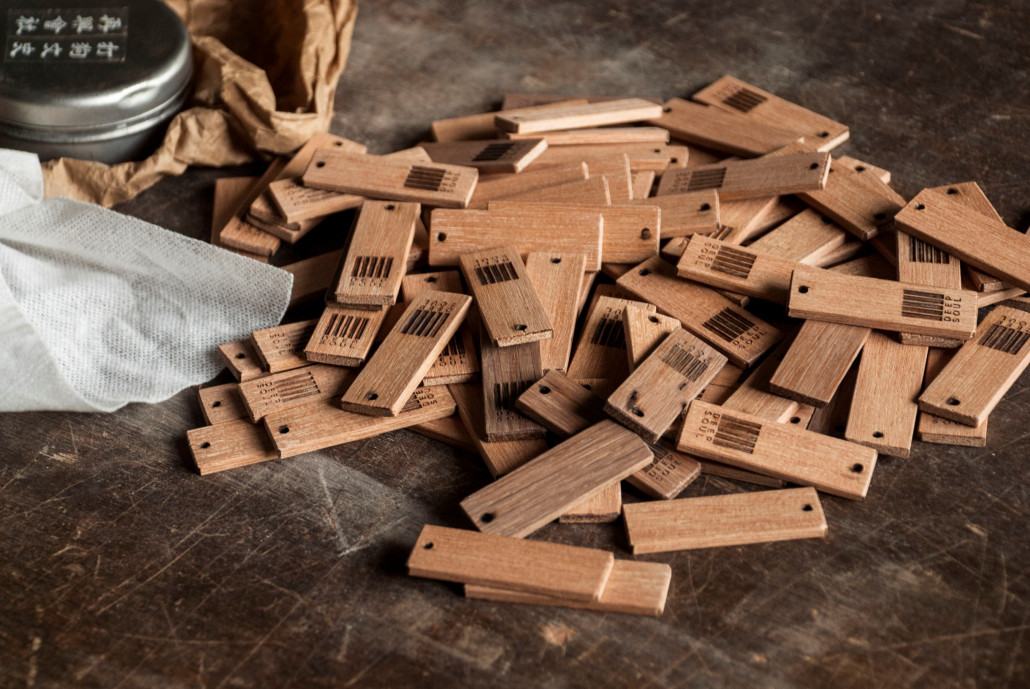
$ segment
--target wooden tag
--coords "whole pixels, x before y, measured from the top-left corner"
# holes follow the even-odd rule
[[[581,161],[587,162],[591,176],[602,174],[624,172],[625,168],[618,170],[598,167],[599,160],[618,155],[626,155],[628,162],[628,172],[638,172],[647,171],[662,173],[668,168],[685,168],[688,158],[687,146],[646,143],[636,144],[613,144],[566,146],[550,148],[536,159],[533,166],[539,168],[555,165],[564,165]]]
[[[431,125],[431,130],[434,140],[440,142],[490,139],[498,137],[501,133],[495,125],[496,115],[504,113],[495,111],[433,121]],[[587,104],[587,100],[582,98],[570,99],[563,97],[560,101],[525,107],[517,110],[536,109],[547,109],[569,105]]]
[[[557,519],[561,523],[608,523],[616,521],[622,512],[622,494],[620,482],[613,482],[574,504]]]
[[[763,155],[790,144],[800,138],[796,133],[780,127],[773,126],[733,113],[677,98],[665,102],[661,116],[648,123],[667,129],[675,139],[735,155],[749,157]]]
[[[892,175],[890,171],[880,167],[875,166],[867,162],[862,161],[849,156],[842,155],[835,158],[835,163],[857,172],[861,172],[870,171],[886,184],[891,184]]]
[[[606,145],[649,144],[669,144],[669,132],[661,127],[629,126],[613,126],[607,127],[558,130],[528,134],[510,132],[506,134],[508,139],[521,140],[540,137],[546,140],[548,147]]]
[[[656,195],[679,194],[712,189],[716,189],[722,202],[738,199],[762,198],[805,191],[823,189],[826,185],[830,167],[830,156],[826,153],[798,153],[789,155],[764,157],[752,160],[733,161],[669,171],[662,176]]]
[[[626,529],[634,555],[661,552],[741,545],[808,538],[821,538],[826,535],[827,525],[818,495],[813,487],[710,496],[658,502],[637,503],[625,506]]]
[[[476,168],[482,173],[518,173],[535,160],[548,148],[548,142],[542,138],[529,138],[520,140],[496,139],[473,141],[443,142],[421,144],[434,162]]]
[[[1003,220],[977,183],[972,182],[948,185],[949,186],[931,188],[930,191],[947,195],[957,202],[965,204],[971,209],[988,216],[999,223],[1003,223]],[[993,292],[1010,289],[1010,285],[998,278],[966,264],[965,270],[973,284],[973,289],[982,292]]]
[[[310,362],[317,362],[339,366],[358,367],[364,362],[386,318],[387,310],[383,308],[376,310],[358,309],[333,305],[327,305],[304,349],[304,357]]]
[[[737,388],[722,405],[729,409],[743,412],[771,421],[784,422],[794,417],[798,412],[800,405],[796,400],[786,398],[770,392],[769,381],[782,361],[790,345],[790,340],[786,340],[776,349],[739,384]]]
[[[487,208],[491,208],[496,204],[509,202],[528,203],[565,203],[586,204],[604,206],[610,205],[612,200],[609,183],[606,177],[600,176],[531,190],[521,193],[505,196],[499,199],[488,201]]]
[[[499,246],[491,249],[462,254],[459,259],[462,270],[473,294],[484,326],[491,340],[500,347],[505,347],[552,338],[553,328],[530,280],[518,249],[513,246]]]
[[[929,443],[978,447],[986,446],[988,418],[976,427],[968,426],[921,410],[918,417],[917,430],[917,437],[921,440]],[[931,348],[928,353],[924,383],[928,387],[940,372],[954,356],[955,350]]]
[[[674,194],[638,199],[634,197],[631,204],[658,207],[661,211],[661,239],[717,231],[720,226],[720,206],[718,192],[713,189],[681,194]]]
[[[966,340],[970,339],[976,327],[976,292],[930,288],[891,281],[851,276],[799,264],[793,273],[788,308],[791,317],[837,322],[899,332],[907,332]]]
[[[294,244],[320,224],[324,217],[319,217],[304,219],[294,222],[287,221],[271,199],[271,191],[267,191],[252,203],[248,212],[244,219],[250,224],[259,229],[279,238],[287,243]]]
[[[806,209],[775,229],[752,242],[748,248],[753,251],[791,261],[811,264],[812,260],[844,245],[849,235],[828,217],[819,213],[812,209]]]
[[[508,197],[524,196],[532,192],[541,192],[550,187],[586,180],[590,177],[586,163],[578,162],[569,165],[548,167],[538,170],[531,169],[519,174],[507,174],[487,176],[477,183],[473,196],[467,206],[473,209],[485,209],[490,201]]]
[[[687,406],[704,388],[727,361],[726,357],[687,331],[679,329],[667,337],[636,369],[608,399],[604,410],[621,423],[636,432],[648,442],[655,443],[670,426],[684,413]]]
[[[980,324],[973,339],[965,343],[919,398],[919,409],[975,428],[983,423],[1001,398],[1030,363],[1030,314],[1021,302],[1007,302],[997,306]]]
[[[187,440],[192,456],[200,474],[205,475],[239,467],[275,459],[279,457],[264,428],[256,426],[246,419],[226,422],[187,431]]]
[[[236,382],[198,389],[198,395],[201,409],[205,419],[210,426],[246,418],[247,413],[240,395],[239,386]]]
[[[879,331],[873,331],[863,347],[845,438],[852,442],[870,446],[882,453],[902,457],[909,457],[918,410],[916,400],[921,390],[927,354],[926,348],[901,344]]]
[[[622,324],[623,310],[628,304],[635,303],[629,300],[597,295],[590,308],[571,362],[568,368],[569,377],[575,379],[585,379],[608,378],[620,383],[628,374],[625,334]],[[655,307],[651,305],[641,305],[652,314]]]
[[[850,414],[851,402],[858,371],[858,365],[852,365],[837,388],[830,400],[826,405],[816,410],[809,423],[808,430],[843,439],[846,431],[848,418]]]
[[[536,437],[507,441],[489,442],[485,440],[485,422],[484,399],[481,386],[469,384],[448,385],[457,406],[459,414],[468,431],[472,441],[490,473],[495,478],[511,471],[547,451],[549,447],[543,437]]]
[[[231,342],[220,345],[218,349],[224,360],[230,373],[239,381],[246,381],[268,374],[256,352],[251,338]]]
[[[1012,285],[1030,291],[1030,238],[999,221],[972,208],[968,204],[955,199],[962,194],[954,195],[943,194],[930,190],[923,190],[895,218],[898,229],[948,252],[978,269],[1004,279]]]
[[[725,76],[691,96],[693,100],[731,112],[739,113],[751,119],[794,132],[817,145],[820,151],[830,150],[841,144],[849,138],[849,127],[731,76]]]
[[[780,331],[706,287],[676,277],[675,268],[657,256],[641,264],[621,277],[617,283],[645,301],[656,305],[659,311],[679,320],[685,329],[710,343],[733,363],[747,368],[783,337]]]
[[[580,105],[569,105],[543,110],[510,111],[497,114],[495,118],[495,125],[502,131],[524,134],[557,130],[582,128],[629,123],[660,117],[662,113],[661,106],[645,100],[634,98],[624,99]]]
[[[631,200],[642,199],[648,198],[653,187],[656,176],[655,172],[651,171],[631,172]]]
[[[275,374],[240,384],[239,390],[248,415],[252,422],[257,422],[270,413],[305,405],[315,401],[339,396],[354,379],[356,373],[350,369],[325,365],[314,365]]]
[[[922,285],[930,287],[959,290],[963,289],[962,270],[961,262],[947,253],[913,236],[898,231],[894,233],[895,249],[899,282]],[[955,347],[961,346],[962,341],[952,339],[905,333],[900,333],[900,340],[903,344],[920,346]]]
[[[472,300],[467,295],[444,292],[427,292],[410,303],[401,317],[340,400],[342,409],[364,414],[396,416],[400,412],[433,364],[437,359],[463,319]]]
[[[731,229],[731,235],[722,238],[732,243],[741,244],[750,241],[775,226],[787,220],[799,211],[791,202],[785,200],[795,198],[773,196],[722,202],[720,208],[720,225]]]
[[[550,215],[558,211],[581,211],[600,214],[602,218],[602,258],[603,262],[636,264],[658,254],[659,246],[658,242],[661,231],[661,212],[659,208],[646,206],[611,206],[580,204],[551,204],[503,201],[490,202],[489,211],[534,211]]]
[[[510,536],[527,536],[565,512],[577,502],[612,482],[621,480],[650,463],[654,456],[639,437],[612,421],[603,421],[565,441],[509,474],[461,501],[462,508],[481,531]]]
[[[408,430],[469,452],[476,453],[477,448],[464,424],[458,415],[426,422],[408,428]]]
[[[696,459],[676,450],[672,444],[664,440],[647,444],[654,456],[653,461],[647,466],[628,477],[626,481],[638,489],[653,497],[665,500],[675,498],[702,473],[702,465]]]
[[[227,223],[223,228],[218,240],[227,247],[243,251],[267,258],[276,253],[281,245],[280,239],[264,231],[260,230],[243,220],[234,216]]]
[[[631,173],[627,173],[613,174],[611,173],[603,175],[609,187],[611,200],[612,204],[617,205],[625,204],[632,200],[633,196]]]
[[[412,244],[415,226],[420,210],[419,203],[370,201],[364,203],[356,221],[335,282],[328,294],[334,303],[351,306],[380,307],[396,303],[409,252]]]
[[[545,542],[503,537],[466,530],[427,525],[422,530],[407,563],[410,575],[462,583],[481,585],[584,601],[598,600],[602,594],[614,565],[614,558],[611,552]]]
[[[539,343],[533,342],[500,348],[484,335],[481,339],[483,405],[485,418],[484,436],[487,441],[493,442],[545,436],[544,428],[516,411],[516,401],[523,391],[543,375]]]
[[[581,287],[586,259],[583,254],[539,253],[529,253],[526,262],[526,272],[540,301],[548,320],[553,326],[553,337],[539,342],[541,364],[543,373],[552,370],[566,371],[569,363],[578,312],[578,300]]]
[[[779,304],[787,304],[791,275],[799,263],[785,259],[757,253],[716,239],[695,235],[691,239],[677,265],[677,274],[681,277],[711,286],[762,299]]]
[[[798,193],[801,199],[835,221],[845,229],[864,240],[869,240],[877,234],[880,226],[890,221],[905,204],[905,200],[882,181],[870,170],[858,171],[839,165],[833,165],[823,190]]]
[[[343,254],[342,250],[336,250],[281,266],[285,270],[293,275],[293,284],[291,289],[290,306],[315,298],[322,298],[332,281],[336,267],[340,262]]]
[[[566,607],[605,612],[658,616],[663,613],[671,577],[671,567],[663,563],[616,560],[610,576],[597,602],[578,601],[557,597],[472,584],[465,584],[465,596],[469,598],[515,603]]]
[[[384,433],[452,415],[456,409],[454,401],[445,386],[419,387],[410,395],[396,416],[371,416],[347,411],[336,407],[329,399],[267,415],[263,422],[282,458],[289,457],[380,435]]]
[[[689,409],[677,446],[679,450],[804,485],[810,485],[821,491],[852,499],[860,499],[866,496],[878,453],[874,449],[736,411],[694,400]]]
[[[717,462],[701,459],[696,459],[701,466],[702,474],[719,477],[771,488],[783,488],[788,484],[780,479],[753,472],[748,471]]]
[[[303,351],[314,331],[318,321],[311,319],[256,331],[251,335],[255,352],[267,370],[274,373],[306,366],[311,363],[305,358]]]
[[[220,234],[227,222],[237,213],[255,185],[258,178],[253,176],[243,176],[241,177],[226,177],[215,180],[214,187],[212,210],[211,243],[221,247]]]
[[[478,171],[474,168],[440,164],[415,164],[389,160],[379,156],[328,153],[319,149],[315,154],[302,179],[305,186],[355,194],[390,200],[418,202],[440,207],[463,208],[467,206],[478,179]]]
[[[473,330],[468,322],[461,324],[423,380],[423,385],[436,385],[469,382],[476,378],[480,370],[479,360],[476,354]],[[410,301],[426,291],[440,291],[456,293],[464,293],[459,272],[453,270],[422,274],[406,275],[402,281],[402,291],[406,301]]]
[[[794,340],[769,382],[769,390],[775,394],[817,407],[822,407],[828,404],[865,344],[871,330],[867,327],[808,320],[803,323]]]
[[[586,270],[600,270],[602,245],[602,219],[599,213],[579,211],[563,211],[547,214],[535,210],[519,211],[459,211],[435,210],[432,214],[429,259],[430,266],[458,266],[462,255],[491,249],[500,246],[514,246],[523,255],[533,252],[580,253],[586,256]]]
[[[298,178],[273,181],[269,186],[269,196],[279,212],[287,221],[296,223],[311,219],[321,218],[327,215],[361,206],[365,200],[364,196],[304,186]]]
[[[557,94],[525,93],[506,92],[502,101],[502,109],[508,109],[521,108],[551,103],[557,103],[569,99],[570,95]],[[578,96],[587,102],[601,102],[621,99],[621,96],[582,95]],[[660,103],[660,99],[652,98],[644,99],[655,103]]]
[[[516,409],[559,436],[565,438],[572,436],[605,419],[604,400],[558,371],[552,370],[524,390],[516,402]]]
[[[660,342],[673,332],[680,328],[679,320],[659,314],[647,309],[641,304],[626,304],[623,313],[623,324],[629,370],[631,374],[641,362],[653,352]]]

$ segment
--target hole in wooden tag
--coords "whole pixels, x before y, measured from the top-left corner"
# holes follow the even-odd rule
[[[316,163],[316,167],[319,168],[324,168],[326,164],[325,161],[317,161]]]
[[[925,209],[926,207],[924,204],[920,203],[915,206],[915,209],[920,211]]]
[[[434,547],[434,543],[433,542],[429,542],[423,545],[424,549],[428,550],[433,548]]]
[[[236,359],[242,359],[246,358],[246,355],[245,354],[241,352],[242,353],[237,353],[235,356]]]
[[[520,332],[527,330],[528,325],[524,324],[515,324],[514,326],[513,324],[513,329]]]
[[[446,233],[440,231],[437,235],[437,241],[442,242],[446,240]]]
[[[804,294],[809,292],[809,287],[805,285],[801,285],[798,289],[799,293],[800,293]]]
[[[396,210],[396,206],[393,204],[389,204],[385,206],[385,210],[390,211]]]
[[[650,269],[642,269],[639,271],[639,275],[643,276],[647,276],[651,273]]]
[[[212,407],[216,408],[221,406],[222,402],[220,401],[215,401],[212,403]]]
[[[205,449],[210,448],[211,444],[210,442],[205,441],[200,444],[200,449]]]
[[[958,398],[951,397],[946,400],[946,404],[950,405],[951,406],[956,406],[960,405],[960,400],[956,399]]]
[[[819,164],[814,162],[811,164],[809,169],[814,170],[818,168],[819,166]]]
[[[810,504],[807,504],[802,507],[802,510],[807,512],[812,511],[813,511],[814,507]]]
[[[649,228],[645,227],[641,231],[640,235],[641,239],[650,239],[652,235],[651,236],[651,232]]]
[[[864,465],[860,463],[856,463],[851,467],[851,471],[855,473],[861,473],[864,469]]]
[[[488,512],[481,515],[480,521],[484,523],[489,523],[493,521],[495,517],[494,513]]]
[[[867,168],[864,166],[860,165],[855,167],[855,171],[860,173],[865,171]]]
[[[428,283],[433,283],[437,282],[437,277],[433,276],[431,276],[424,279]]]
[[[652,315],[648,317],[648,320],[652,323],[658,324],[660,321],[657,317]]]
[[[876,431],[872,433],[872,437],[879,439],[884,437],[884,433],[880,431]]]
[[[561,263],[561,259],[560,257],[556,257],[551,259],[551,263],[554,264],[559,264]]]
[[[799,424],[801,420],[801,418],[796,416],[790,418],[790,423],[793,424]]]
[[[703,203],[699,208],[700,211],[708,211],[711,209],[711,205],[708,203]]]
[[[954,188],[948,188],[947,190],[947,194],[952,195],[958,194],[959,193],[958,189]]]
[[[590,384],[586,383],[581,383],[582,387],[587,390],[592,390],[592,386]]]
[[[290,430],[288,425],[281,425],[278,429],[279,434],[284,434],[289,433],[289,429]]]
[[[373,401],[377,399],[378,399],[379,395],[378,394],[373,392],[368,392],[365,398],[369,401]]]
[[[822,131],[816,135],[820,138],[825,138],[829,137],[829,132],[827,131]]]
[[[540,393],[545,395],[550,393],[551,389],[547,386],[540,386],[539,391]]]

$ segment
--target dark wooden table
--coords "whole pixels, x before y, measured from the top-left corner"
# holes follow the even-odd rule
[[[672,564],[673,580],[667,611],[660,619],[468,601],[452,586],[405,576],[405,556],[424,522],[466,527],[456,503],[490,479],[479,458],[405,431],[321,452],[202,478],[191,467],[184,431],[203,423],[192,389],[158,405],[133,405],[110,415],[32,413],[0,415],[0,687],[163,687],[462,686],[1025,687],[1030,685],[1030,543],[1027,538],[1030,395],[1024,378],[992,414],[986,450],[918,444],[910,459],[882,458],[865,502],[823,498],[830,530],[826,539],[649,556]],[[683,97],[728,72],[851,125],[852,139],[841,151],[893,170],[896,188],[908,197],[924,187],[977,179],[1009,225],[1024,229],[1030,221],[1030,13],[1018,3],[916,2],[553,2],[378,1],[361,6],[351,59],[340,85],[333,131],[368,143],[373,153],[409,146],[425,135],[430,120],[494,108],[505,91]],[[247,170],[194,170],[158,185],[120,209],[195,238],[207,235],[214,178]],[[618,525],[548,526],[538,537],[611,549],[630,557]],[[338,244],[343,225],[337,223],[296,248],[300,255]],[[745,489],[726,481],[704,478],[686,491],[691,496]]]

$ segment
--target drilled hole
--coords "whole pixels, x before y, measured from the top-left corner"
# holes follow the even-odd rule
[[[589,391],[592,390],[592,386],[591,385],[587,383],[582,383],[584,384],[581,384],[583,388]]]
[[[813,507],[811,504],[807,504],[802,507],[802,510],[808,512],[813,511]]]
[[[379,395],[378,394],[373,392],[370,392],[366,394],[366,400],[370,401],[374,401],[378,399]]]
[[[660,153],[662,149],[656,148],[652,150],[654,151],[652,152],[656,153]]]
[[[334,146],[338,147],[342,147],[343,146],[343,142],[341,141],[335,141],[334,144]]]
[[[632,411],[633,414],[638,417],[642,417],[644,416],[644,412],[640,409],[635,407]]]
[[[550,394],[551,390],[551,388],[545,385],[543,385],[539,387],[539,392],[542,394],[547,395],[545,394]]]
[[[677,157],[673,157],[671,158],[670,159],[670,164],[676,164],[678,163],[678,159]]]
[[[874,215],[874,219],[879,220],[883,220],[887,217],[885,213],[879,212],[881,213],[877,213]]]
[[[488,512],[481,515],[480,521],[484,523],[489,523],[493,521],[496,516],[492,513]]]
[[[872,437],[879,439],[884,437],[884,433],[880,431],[876,431],[872,433]]]
[[[951,406],[956,406],[960,405],[960,400],[956,399],[958,398],[951,397],[946,400],[946,404],[950,405]]]
[[[810,169],[813,170],[818,169],[819,165],[819,163],[814,162],[810,164]]]
[[[640,235],[641,239],[647,239],[651,238],[652,234],[649,228],[646,227],[641,230]]]
[[[639,271],[639,275],[643,276],[647,276],[651,273],[650,269],[642,269]]]
[[[317,161],[316,163],[316,167],[319,168],[324,168],[326,164],[325,161]]]
[[[213,408],[217,408],[221,406],[223,402],[219,401],[215,401],[211,404]]]
[[[239,360],[246,358],[246,356],[245,354],[241,352],[242,353],[237,353],[235,356],[236,359]]]
[[[851,471],[854,473],[862,473],[864,470],[864,465],[860,463],[856,463],[851,467]]]
[[[700,206],[699,210],[703,212],[705,211],[709,211],[711,209],[711,205],[708,203],[704,203]]]
[[[926,207],[924,204],[920,203],[915,206],[915,209],[920,211],[925,209]]]
[[[801,418],[796,416],[790,418],[790,423],[793,424],[799,424],[801,420]]]
[[[289,433],[290,429],[288,425],[281,425],[278,429],[279,434],[284,434]]]
[[[663,107],[663,113],[668,113],[672,111],[672,108],[668,106]]]
[[[431,276],[426,278],[425,277],[425,282],[430,283],[436,283],[439,279],[435,276]]]
[[[809,289],[809,287],[805,285],[799,286],[798,291],[798,292],[803,294],[808,293]]]
[[[211,447],[211,443],[206,441],[200,444],[200,448],[205,449],[209,448]]]
[[[947,190],[947,194],[952,195],[958,194],[960,192],[955,188],[948,188]]]
[[[819,133],[816,135],[820,138],[826,138],[830,135],[828,131],[824,131]]]
[[[648,317],[648,320],[652,323],[658,324],[660,322],[658,317],[653,315],[652,315]]]
[[[517,331],[522,332],[526,331],[528,327],[526,324],[513,324],[513,329]]]
[[[859,165],[860,166],[856,166],[855,171],[858,172],[863,172],[867,169],[865,166]]]
[[[434,543],[433,542],[429,542],[424,544],[424,549],[428,550],[433,548],[434,547]]]
[[[559,257],[555,257],[551,259],[551,263],[554,264],[560,264],[562,259]]]
[[[396,208],[395,204],[389,204],[385,206],[385,210],[390,211],[392,211],[396,209]]]
[[[443,232],[439,232],[437,235],[437,240],[440,242],[444,242],[446,239],[447,235]]]

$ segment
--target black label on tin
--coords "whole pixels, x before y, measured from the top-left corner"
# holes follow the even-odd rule
[[[120,63],[126,61],[128,44],[129,7],[50,9],[28,8],[8,10],[4,62],[49,62],[72,63],[78,62],[105,63]]]

